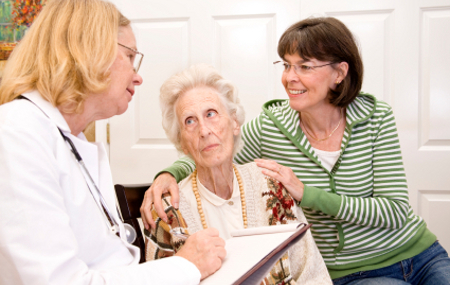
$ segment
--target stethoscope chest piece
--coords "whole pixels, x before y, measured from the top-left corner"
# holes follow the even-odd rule
[[[137,237],[137,233],[134,227],[129,224],[125,223],[123,223],[126,237],[126,241],[131,244],[135,241]]]

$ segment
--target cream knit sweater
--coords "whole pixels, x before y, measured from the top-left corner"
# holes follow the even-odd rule
[[[303,238],[289,250],[289,259],[291,274],[296,283],[292,282],[290,284],[332,284],[331,280],[324,262],[309,230],[308,230]],[[267,196],[263,197],[261,193],[269,191],[266,179],[262,173],[260,168],[254,163],[249,163],[244,165],[236,165],[239,172],[244,183],[244,187],[247,207],[248,228],[255,227],[265,226],[269,225],[269,218],[273,211],[266,210]],[[192,192],[191,183],[184,183],[181,180],[180,185],[184,185],[180,190],[180,210],[188,226],[188,229],[191,234],[203,229],[197,209],[190,206],[186,197],[187,191]],[[295,216],[297,217],[297,221],[288,221],[288,223],[299,222],[303,222],[308,223],[300,207],[295,204],[292,208]],[[191,181],[191,175],[186,178]]]

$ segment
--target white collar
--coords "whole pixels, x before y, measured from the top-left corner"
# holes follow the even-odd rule
[[[69,126],[64,118],[60,112],[59,109],[54,106],[48,101],[43,98],[37,90],[32,91],[21,94],[31,101],[45,113],[57,126],[60,129],[65,133],[70,133],[71,131]]]
[[[202,184],[198,178],[198,174],[196,178],[197,180],[198,189],[197,190],[202,198],[206,199],[206,200],[214,206],[219,207],[228,203],[229,201],[237,198],[240,199],[240,194],[239,187],[235,173],[233,171],[233,191],[231,197],[227,200],[223,199],[215,194],[209,190]]]

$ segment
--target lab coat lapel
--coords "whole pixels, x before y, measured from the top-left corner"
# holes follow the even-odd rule
[[[99,185],[100,189],[103,189],[102,193],[114,216],[118,217],[118,214],[116,210],[116,200],[113,182],[112,176],[111,175],[109,162],[107,154],[103,144],[101,143],[94,143],[97,147],[98,151],[98,155],[100,165],[99,170],[100,170],[99,177]]]
[[[118,215],[116,209],[116,199],[114,193],[115,193],[113,183],[107,154],[102,143],[93,143],[87,142],[83,134],[81,133],[78,138],[74,140],[74,145],[76,140],[76,146],[85,163],[86,167],[100,191],[110,210],[112,215],[118,218]]]
[[[71,131],[67,123],[57,107],[55,107],[49,102],[43,98],[38,91],[33,91],[27,93],[21,94],[30,100],[39,108],[44,112],[46,116],[50,118],[55,124],[65,135],[71,139],[82,158],[95,184],[99,186],[99,175],[98,171],[99,167],[98,159],[99,155],[97,146],[88,142],[86,138],[82,132],[76,137],[71,134]],[[68,147],[70,149],[69,144]]]
[[[27,98],[34,103],[37,107],[43,111],[45,115],[51,119],[56,125],[59,129],[60,129],[65,133],[70,133],[70,129],[68,125],[58,108],[55,107],[49,102],[43,98],[42,97],[38,91],[33,91],[25,93],[21,95]]]
[[[46,100],[36,91],[21,94],[30,100],[46,114],[64,134],[71,139],[83,160],[88,171],[94,182],[101,192],[112,214],[117,218],[118,214],[116,210],[116,201],[114,188],[112,180],[108,158],[106,151],[101,143],[89,143],[83,133],[81,133],[76,137],[72,135],[68,125],[58,108],[54,107],[51,103]],[[98,200],[98,196],[95,190],[92,189],[94,197]],[[68,146],[68,152],[70,149],[69,144]]]
[[[76,137],[69,133],[64,134],[71,139],[83,160],[86,167],[95,184],[99,187],[99,167],[98,158],[99,156],[97,146],[87,141],[83,133],[81,133]]]

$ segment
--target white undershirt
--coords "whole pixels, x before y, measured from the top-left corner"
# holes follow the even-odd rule
[[[213,227],[219,230],[219,236],[225,240],[231,238],[230,232],[234,230],[244,229],[243,223],[241,201],[239,187],[235,173],[233,176],[233,192],[231,198],[227,200],[221,198],[210,191],[199,181],[197,175],[197,185],[206,222],[208,227]],[[197,209],[196,199],[193,193],[191,179],[189,179],[188,183],[183,183],[182,187],[187,199],[191,205],[193,209]]]
[[[342,150],[332,151],[326,151],[313,148],[313,149],[319,158],[319,159],[322,163],[322,164],[327,170],[331,172],[332,169],[336,163],[340,155],[341,151]]]

